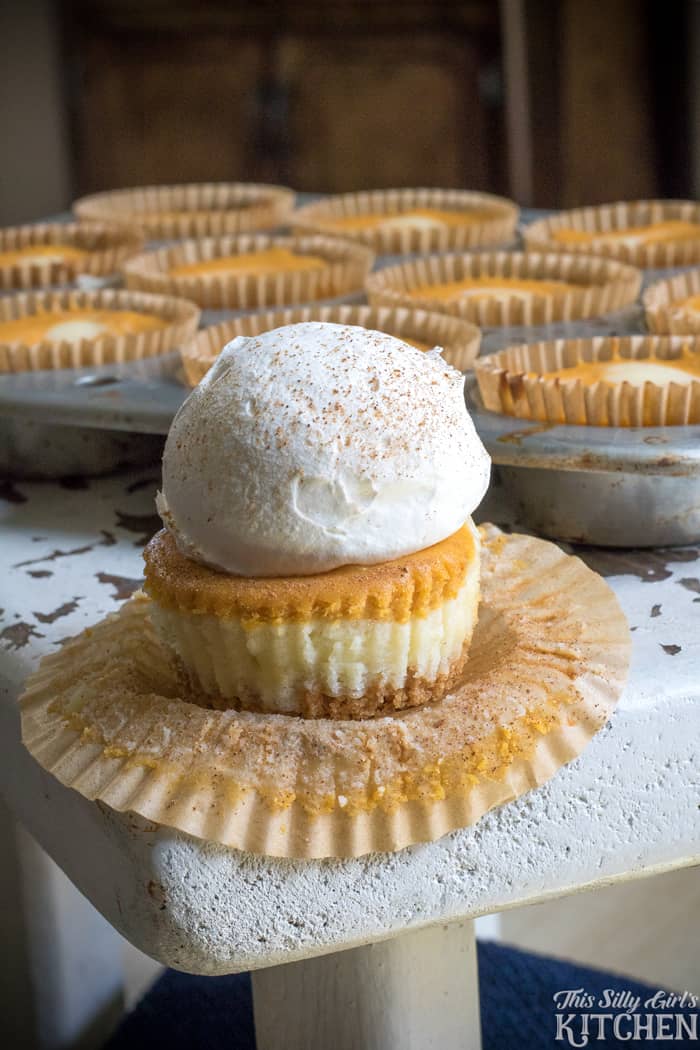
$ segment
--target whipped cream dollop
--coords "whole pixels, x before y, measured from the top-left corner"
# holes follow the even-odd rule
[[[183,404],[171,426],[164,451],[162,492],[157,496],[158,511],[185,556],[227,573],[246,576],[304,575],[328,571],[346,564],[374,564],[428,547],[458,530],[481,501],[489,483],[490,461],[464,404],[464,376],[444,362],[437,350],[425,353],[388,334],[353,326],[311,322],[282,327],[255,337],[237,337],[225,347],[212,368]]]

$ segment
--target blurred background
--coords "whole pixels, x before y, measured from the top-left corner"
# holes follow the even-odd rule
[[[0,0],[0,136],[4,154],[0,180],[0,223],[31,220],[64,210],[78,194],[123,186],[198,180],[276,181],[306,191],[339,191],[377,187],[428,185],[485,189],[515,197],[523,205],[556,207],[653,196],[700,197],[700,62],[700,4],[695,0],[381,0],[244,0]]]

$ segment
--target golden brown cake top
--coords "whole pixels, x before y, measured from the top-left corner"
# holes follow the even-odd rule
[[[172,535],[164,528],[150,541],[144,552],[147,593],[162,605],[189,612],[213,614],[223,618],[240,618],[250,627],[259,622],[304,621],[314,619],[368,619],[404,622],[411,617],[423,615],[456,595],[462,584],[468,568],[478,553],[476,539],[471,527],[466,525],[450,537],[426,549],[391,561],[369,566],[347,566],[315,575],[269,578],[241,577],[218,572],[187,558],[179,551]]]

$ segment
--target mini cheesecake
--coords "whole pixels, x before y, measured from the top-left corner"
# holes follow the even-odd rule
[[[364,243],[380,254],[403,255],[455,249],[478,248],[508,244],[513,238],[518,215],[518,208],[513,202],[490,194],[458,190],[413,189],[405,188],[340,194],[304,205],[292,214],[292,224],[295,229],[338,236]]]
[[[479,538],[470,518],[488,486],[490,461],[465,407],[464,377],[435,354],[425,354],[389,334],[350,325],[306,321],[231,341],[174,418],[164,449],[162,487],[155,502],[165,528],[145,548],[145,591],[152,601],[151,619],[198,700],[204,704],[314,718],[368,718],[439,700],[456,685],[465,664],[477,616],[480,571]]]
[[[639,270],[606,259],[551,252],[514,252],[436,253],[380,269],[370,274],[365,283],[370,305],[417,308],[458,316],[483,327],[500,326],[540,325],[607,314],[635,300],[642,282]]]
[[[697,424],[700,420],[700,343],[689,337],[636,335],[623,337],[602,337],[550,341],[512,346],[475,362],[475,372],[482,401],[488,410],[539,422],[580,426],[646,427]]]
[[[295,194],[286,188],[262,184],[240,183],[192,183],[188,184],[151,186],[96,193],[74,201],[73,211],[81,221],[87,220],[134,228],[154,239],[178,239],[183,237],[232,235],[254,230],[270,229],[283,224],[293,204]]]
[[[237,310],[329,299],[359,292],[374,260],[373,254],[364,246],[329,237],[274,237],[266,235],[245,235],[238,237],[201,238],[143,254],[128,261],[123,268],[127,288],[186,298],[204,308]]]
[[[455,686],[466,662],[479,602],[479,536],[470,521],[452,536],[422,551],[373,566],[345,566],[327,573],[284,578],[246,578],[218,572],[183,556],[169,531],[161,530],[145,548],[146,592],[153,600],[152,621],[180,663],[194,689],[205,693],[213,707],[232,707],[310,717],[357,718],[373,716],[438,700]]]

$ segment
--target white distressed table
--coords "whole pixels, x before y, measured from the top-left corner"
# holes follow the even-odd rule
[[[681,549],[658,552],[585,552],[586,560],[609,578],[633,627],[634,649],[630,682],[613,719],[580,758],[539,789],[433,844],[345,861],[284,861],[243,854],[87,801],[43,772],[20,745],[16,699],[26,677],[42,655],[116,607],[140,582],[142,544],[158,524],[153,507],[157,468],[88,482],[6,484],[2,490],[0,669],[0,788],[10,811],[110,923],[140,949],[169,966],[210,975],[252,969],[259,1050],[396,1050],[469,1048],[479,1046],[477,992],[472,919],[476,916],[618,880],[697,863],[700,859],[700,825],[697,740],[700,727],[700,549]],[[88,918],[58,927],[42,853],[4,817],[2,887],[18,904],[2,910],[2,943],[19,945],[14,982],[0,1008],[6,1018],[26,992],[39,1019],[35,1045],[60,1046],[85,1018],[88,1002],[107,1002],[119,980],[112,930],[90,908]],[[493,520],[503,520],[498,505],[484,509]],[[77,912],[83,907],[77,895],[71,906]]]

